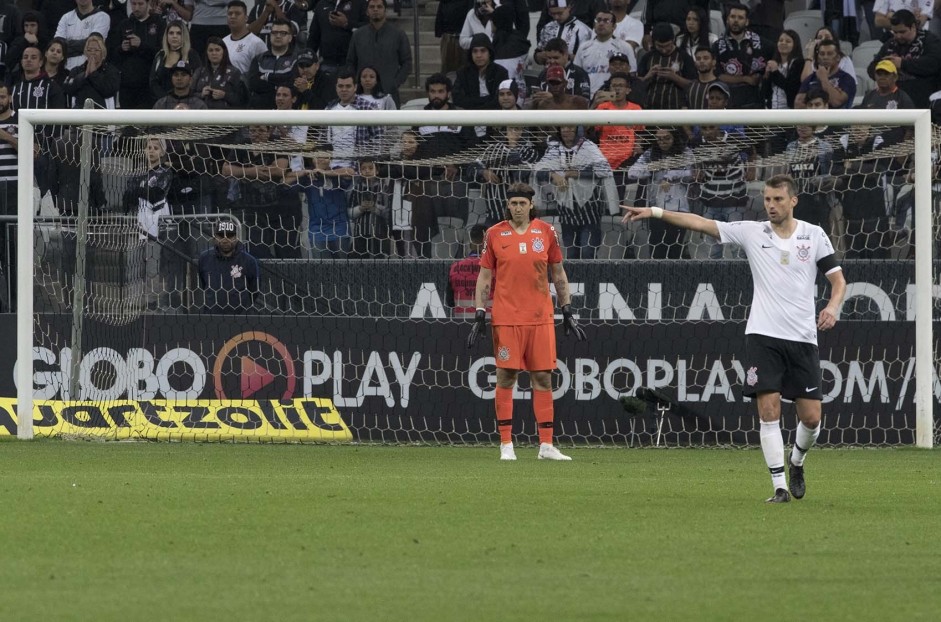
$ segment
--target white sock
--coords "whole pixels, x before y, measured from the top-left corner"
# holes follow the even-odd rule
[[[787,488],[784,464],[784,443],[780,428],[779,421],[767,422],[761,421],[760,426],[760,441],[765,460],[772,478],[772,485],[775,490]]]
[[[804,461],[807,453],[815,443],[821,429],[821,424],[819,424],[813,429],[808,428],[800,421],[796,429],[795,439],[790,458],[791,463],[797,466],[803,466]]]

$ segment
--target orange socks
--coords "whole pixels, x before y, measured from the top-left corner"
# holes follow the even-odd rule
[[[496,389],[495,401],[497,425],[501,440],[501,443],[512,443],[512,437],[513,394],[513,388],[502,388],[498,386]]]
[[[554,416],[553,398],[551,391],[543,391],[533,390],[533,406],[540,443],[552,444],[553,440]]]

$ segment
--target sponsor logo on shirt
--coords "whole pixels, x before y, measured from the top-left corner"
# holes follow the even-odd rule
[[[796,236],[797,241],[798,240],[809,240],[811,235],[807,234],[801,234]]]
[[[512,232],[510,231],[504,231],[499,234],[502,236],[510,236]]]
[[[540,229],[532,228],[530,231],[531,233],[536,234],[541,234],[544,232]]]

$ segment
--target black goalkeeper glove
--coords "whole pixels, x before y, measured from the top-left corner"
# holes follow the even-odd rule
[[[583,328],[579,326],[572,313],[570,304],[567,304],[562,307],[564,334],[566,336],[573,332],[578,341],[587,341],[587,336]]]
[[[466,342],[469,349],[474,347],[481,336],[486,334],[486,311],[482,309],[478,309],[475,314],[474,323]]]

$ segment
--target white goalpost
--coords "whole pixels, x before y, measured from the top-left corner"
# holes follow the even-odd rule
[[[929,110],[816,110],[782,111],[738,110],[706,111],[375,111],[369,112],[279,111],[20,110],[19,114],[18,215],[16,234],[16,409],[18,413],[17,435],[21,440],[34,438],[33,414],[37,373],[34,369],[37,324],[34,300],[37,286],[35,216],[34,204],[38,203],[33,150],[25,146],[35,144],[38,126],[61,126],[106,128],[112,126],[150,128],[232,127],[262,125],[305,126],[309,127],[372,126],[408,128],[428,125],[474,127],[638,126],[642,127],[720,125],[793,127],[798,125],[889,126],[913,129],[914,219],[919,225],[913,228],[914,268],[914,445],[925,448],[933,447],[935,432],[934,411],[938,357],[933,330],[934,297],[941,294],[933,273],[935,244],[932,208],[932,128]],[[396,359],[376,352],[352,355],[339,346],[323,346],[322,350],[298,355],[297,379],[290,379],[289,386],[333,383],[333,403],[341,412],[382,396],[404,412],[409,406],[408,394],[383,393],[385,384],[394,384],[394,379],[447,384],[453,372],[470,375],[472,371],[433,361],[435,357],[416,346],[411,360],[402,352]],[[308,288],[299,305],[302,311],[322,294],[287,278],[290,288]],[[342,312],[336,313],[338,334],[358,320],[344,305]],[[633,369],[614,354],[607,359],[612,369]],[[76,223],[79,246],[84,244],[84,218],[80,217]],[[342,389],[344,382],[361,381],[359,390]],[[599,311],[592,323],[603,326],[608,316]],[[599,388],[612,394],[596,366]],[[615,309],[615,317],[627,321],[629,311]],[[584,373],[580,370],[571,374],[573,388]],[[866,276],[847,274],[848,281],[866,281]],[[390,438],[401,429],[389,422]],[[362,330],[384,330],[367,322]],[[697,370],[708,375],[708,363],[703,363]],[[379,414],[386,422],[399,415]],[[839,410],[839,400],[824,409]],[[421,380],[427,367],[432,381]],[[658,377],[654,369],[648,366],[650,379]],[[376,437],[363,433],[363,438],[386,438],[383,433]],[[442,421],[434,423],[447,428],[452,422]],[[75,300],[80,301],[85,294],[80,288]],[[631,343],[624,343],[625,353],[631,353]],[[88,152],[82,152],[82,161],[88,164]],[[445,380],[438,380],[434,374],[444,374]],[[608,298],[618,300],[617,290]],[[74,313],[83,313],[78,303]],[[572,437],[583,437],[580,429]],[[77,367],[71,377],[76,382]]]

